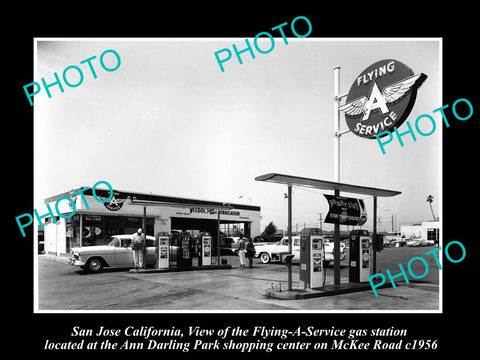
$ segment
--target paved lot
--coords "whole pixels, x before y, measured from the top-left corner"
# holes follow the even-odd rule
[[[396,289],[390,288],[379,290],[380,297],[375,298],[372,291],[364,291],[355,293],[301,300],[278,300],[265,297],[264,294],[274,281],[285,282],[287,278],[287,269],[285,265],[277,264],[262,265],[256,259],[254,269],[238,269],[238,257],[228,257],[229,263],[235,267],[230,270],[211,270],[188,272],[135,274],[124,270],[107,270],[99,274],[87,274],[61,262],[54,262],[47,256],[40,255],[38,263],[38,288],[39,310],[215,310],[278,310],[439,310],[438,272],[432,263],[429,273],[420,283],[402,284]],[[398,262],[406,265],[413,256],[421,256],[431,248],[386,248],[378,257],[377,270],[389,268],[393,274],[399,273]],[[342,282],[348,282],[348,269],[346,259],[341,267]],[[298,266],[293,266],[293,287],[299,287]],[[328,266],[326,283],[333,283],[333,266]],[[420,269],[416,273],[422,273],[424,269]]]

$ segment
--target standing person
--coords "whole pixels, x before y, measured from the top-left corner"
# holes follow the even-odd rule
[[[134,259],[135,269],[143,268],[144,266],[144,255],[145,235],[141,232],[143,231],[140,227],[134,235],[133,233],[132,243],[134,255]]]
[[[245,241],[243,238],[243,234],[240,234],[239,238],[240,236],[238,251],[238,256],[239,254],[241,268],[244,268],[245,266],[245,258],[246,246]]]
[[[256,251],[253,243],[251,238],[248,238],[248,242],[246,245],[246,257],[248,257],[249,261],[249,268],[252,268],[253,266],[253,258],[255,254]]]

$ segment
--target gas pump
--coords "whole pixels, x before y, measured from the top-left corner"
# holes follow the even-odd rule
[[[156,268],[160,269],[169,268],[169,264],[170,260],[169,258],[170,254],[170,237],[168,233],[164,232],[160,232],[156,234]]]
[[[208,232],[203,232],[200,234],[201,248],[201,253],[199,257],[200,263],[199,265],[211,265],[212,247],[212,238]]]
[[[188,232],[182,231],[180,234],[180,250],[181,256],[179,260],[180,260],[180,266],[183,267],[188,267],[192,266],[192,255],[193,257],[192,250],[192,237],[190,233]]]
[[[323,287],[325,279],[323,265],[325,253],[323,240],[320,229],[312,228],[304,228],[300,234],[300,281],[304,283],[304,288],[309,288]]]
[[[349,246],[349,282],[359,283],[368,281],[368,277],[371,275],[371,263],[370,259],[372,251],[371,243],[369,233],[367,230],[354,230],[350,232]]]

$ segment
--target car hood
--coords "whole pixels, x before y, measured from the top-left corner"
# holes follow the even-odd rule
[[[325,252],[332,253],[334,252],[334,243],[329,242],[324,244],[325,250]],[[344,244],[340,244],[340,251],[341,253],[344,252],[345,246]]]
[[[76,247],[72,248],[72,252],[87,253],[109,252],[113,251],[114,247],[113,246],[103,245],[97,245],[95,246],[90,246]]]

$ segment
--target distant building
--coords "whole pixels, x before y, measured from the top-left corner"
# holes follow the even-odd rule
[[[407,238],[421,238],[425,240],[434,240],[437,245],[439,242],[440,225],[439,221],[429,221],[427,222],[422,222],[421,225],[417,225],[401,226],[401,233],[402,237]]]

